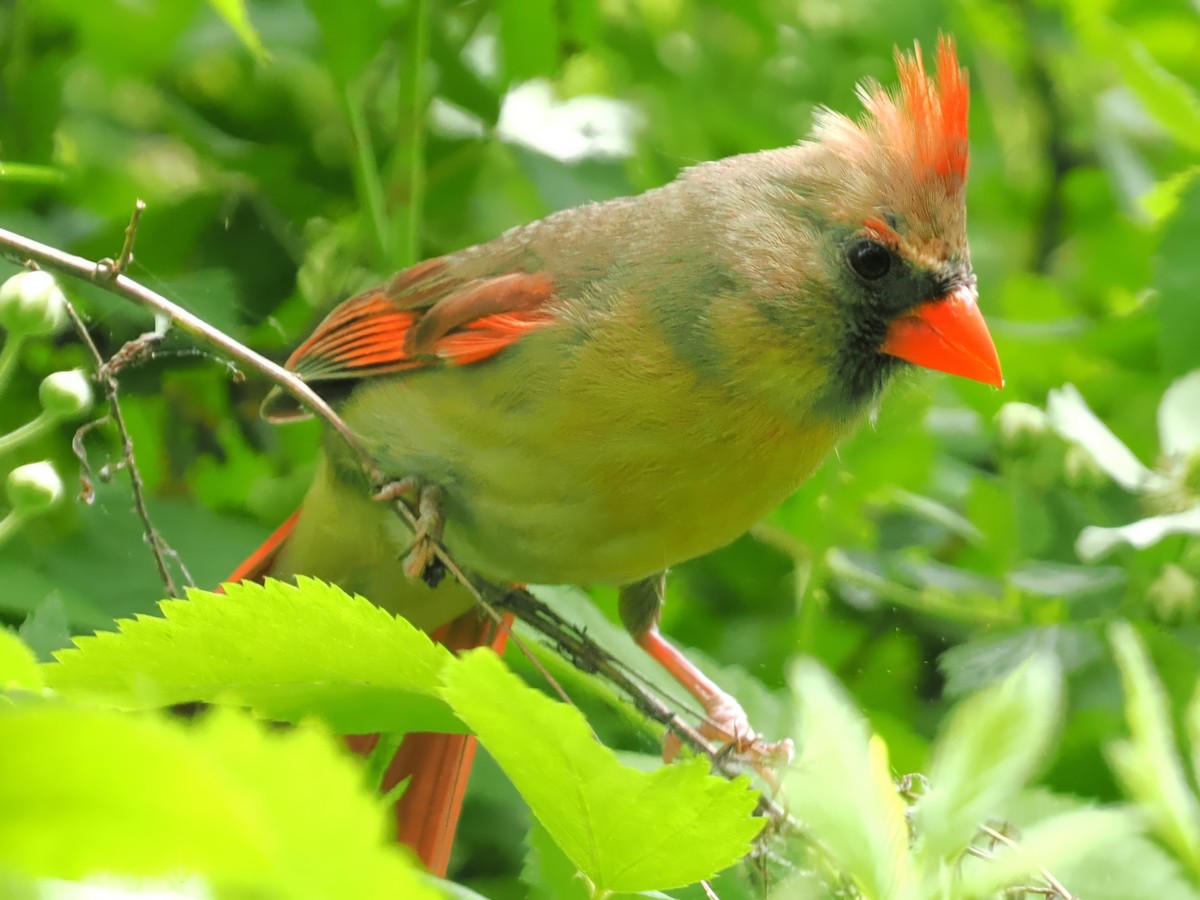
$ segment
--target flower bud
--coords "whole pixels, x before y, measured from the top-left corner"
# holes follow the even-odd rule
[[[11,471],[7,478],[7,495],[15,513],[26,516],[39,514],[48,510],[60,502],[64,493],[63,483],[51,463],[46,460],[21,466]]]
[[[1003,405],[997,413],[996,418],[999,434],[1004,445],[1016,450],[1032,449],[1049,429],[1049,418],[1043,410],[1030,404],[1018,402],[1011,402]]]
[[[1063,465],[1065,480],[1072,489],[1083,491],[1100,489],[1108,483],[1109,479],[1105,472],[1096,462],[1093,456],[1081,447],[1075,444],[1069,444],[1066,449]]]
[[[39,388],[39,398],[44,412],[55,420],[79,418],[92,407],[94,400],[90,381],[82,370],[68,370],[53,373],[44,378]]]
[[[1166,624],[1180,624],[1193,620],[1200,609],[1200,585],[1195,578],[1178,565],[1165,564],[1159,575],[1146,591],[1146,599],[1157,621]]]
[[[12,335],[45,336],[53,334],[63,327],[67,320],[65,297],[51,273],[40,271],[23,271],[11,277],[0,286],[0,326]]]

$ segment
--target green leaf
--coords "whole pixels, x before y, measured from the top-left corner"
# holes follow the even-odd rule
[[[71,636],[65,607],[58,592],[53,591],[26,617],[19,629],[20,636],[43,661],[51,659],[54,651],[62,649],[70,644]]]
[[[1128,623],[1113,623],[1109,633],[1122,678],[1126,699],[1125,709],[1130,731],[1130,739],[1113,742],[1107,749],[1111,767],[1129,796],[1141,805],[1154,830],[1164,842],[1196,876],[1200,876],[1200,805],[1188,782],[1178,750],[1165,695],[1140,638]]]
[[[930,788],[914,808],[914,825],[920,841],[920,854],[927,871],[939,861],[956,859],[974,838],[979,825],[998,812],[1009,799],[1019,791],[1046,758],[1060,711],[1061,676],[1057,664],[1044,653],[1037,653],[1008,678],[965,699],[949,714],[931,751]]]
[[[16,689],[32,691],[40,691],[43,685],[43,678],[32,650],[17,635],[6,629],[0,627],[0,691]]]
[[[1027,830],[1016,845],[1002,844],[993,850],[993,858],[985,861],[970,859],[964,867],[964,876],[954,896],[964,898],[991,897],[1006,888],[1036,881],[1041,870],[1054,870],[1136,835],[1140,829],[1136,818],[1127,811],[1115,809],[1079,809],[1058,815]]]
[[[1108,843],[1097,852],[1080,854],[1072,861],[1062,860],[1047,867],[1072,896],[1094,900],[1128,900],[1135,897],[1153,898],[1157,900],[1200,900],[1200,893],[1190,887],[1177,862],[1155,842],[1140,834],[1128,834],[1118,841]],[[1035,829],[1066,814],[1092,808],[1086,800],[1035,788],[1023,792],[1006,807],[1003,817],[1010,836],[1016,837],[1023,847],[1034,849],[1031,835]]]
[[[269,55],[258,33],[251,22],[246,6],[245,0],[209,0],[210,4],[217,12],[231,27],[245,47],[252,52],[259,61],[263,62],[269,60]]]
[[[1086,11],[1080,18],[1081,31],[1098,57],[1110,60],[1117,66],[1126,84],[1137,96],[1150,114],[1183,146],[1194,151],[1200,150],[1200,99],[1189,85],[1162,67],[1140,41],[1128,36],[1112,22],[1081,4],[1079,8]]]
[[[75,639],[77,648],[56,653],[57,662],[43,667],[49,685],[65,694],[97,695],[121,709],[142,709],[193,701],[246,705],[267,718],[293,722],[316,714],[340,733],[394,732],[414,730],[462,732],[463,727],[437,695],[441,669],[452,656],[404,619],[316,579],[300,578],[297,586],[268,579],[267,584],[228,584],[224,595],[192,590],[188,599],[161,602],[162,618],[144,616],[119,622],[120,631]]]
[[[134,717],[108,711],[44,705],[0,710],[0,745],[6,749],[0,773],[0,868],[37,877],[78,878],[93,873],[138,875],[201,874],[218,885],[267,888],[270,896],[297,897],[430,898],[439,896],[388,839],[387,814],[380,800],[366,790],[352,761],[326,731],[310,725],[279,732],[225,710],[189,727],[172,721]]]
[[[590,894],[584,879],[579,877],[579,869],[563,852],[540,822],[533,820],[526,838],[527,852],[521,872],[521,880],[529,890],[529,900],[589,900]]]
[[[800,660],[791,671],[791,685],[799,704],[797,732],[802,748],[783,785],[789,811],[806,824],[867,898],[894,896],[906,879],[908,834],[903,803],[891,779],[882,740],[870,738],[868,726],[830,675],[813,660]]]
[[[1052,655],[1063,671],[1070,672],[1099,658],[1104,652],[1104,645],[1098,633],[1084,625],[1068,624],[1028,627],[1017,631],[990,635],[967,641],[950,648],[938,658],[938,668],[946,679],[945,694],[951,697],[959,697],[988,686],[1007,677],[1023,665],[1030,657],[1040,653]]]
[[[1200,343],[1200,303],[1196,300],[1200,282],[1200,256],[1195,253],[1195,236],[1200,230],[1200,179],[1193,179],[1181,196],[1174,214],[1164,222],[1159,235],[1153,275],[1153,285],[1157,294],[1157,315],[1160,325],[1158,341],[1166,376],[1182,376],[1196,367],[1195,349]]]
[[[553,73],[558,61],[558,11],[553,0],[501,0],[498,4],[500,42],[505,73],[509,82],[523,81],[534,77]]]
[[[490,650],[475,650],[444,670],[444,696],[462,720],[467,723],[517,788],[535,816],[566,855],[599,890],[623,892],[669,889],[707,878],[743,857],[766,820],[752,816],[758,798],[744,778],[732,782],[710,775],[707,761],[698,757],[646,774],[621,764],[611,750],[599,743],[578,711],[525,686]]]

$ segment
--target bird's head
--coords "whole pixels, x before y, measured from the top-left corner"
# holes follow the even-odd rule
[[[966,239],[966,207],[968,91],[966,72],[959,66],[951,39],[939,40],[934,73],[927,73],[918,45],[913,54],[897,54],[899,87],[891,91],[872,81],[858,87],[866,113],[858,121],[825,109],[818,113],[810,139],[797,148],[801,162],[788,186],[788,204],[801,221],[808,272],[815,272],[823,301],[804,315],[819,316],[828,335],[829,404],[842,409],[860,408],[878,394],[892,373],[910,364],[958,375],[999,387],[1003,381],[996,350],[977,306],[977,291]]]

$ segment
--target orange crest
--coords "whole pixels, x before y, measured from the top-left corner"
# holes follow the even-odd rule
[[[899,81],[898,90],[890,91],[872,80],[859,86],[858,93],[869,115],[857,124],[839,114],[827,112],[818,118],[817,134],[823,142],[838,144],[858,157],[886,155],[888,167],[910,179],[921,181],[931,177],[939,180],[952,192],[959,190],[965,181],[968,167],[968,119],[969,97],[967,72],[959,66],[952,38],[944,35],[939,37],[933,76],[927,73],[919,43],[911,54],[896,52]]]

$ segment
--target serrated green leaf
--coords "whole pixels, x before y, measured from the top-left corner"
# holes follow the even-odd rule
[[[228,584],[226,595],[191,590],[188,599],[161,602],[163,618],[144,616],[118,623],[120,631],[75,639],[76,648],[56,653],[57,662],[42,667],[48,685],[66,694],[97,695],[121,709],[142,709],[193,701],[245,705],[268,718],[292,722],[318,715],[340,733],[396,732],[413,730],[462,732],[463,727],[437,695],[442,667],[452,658],[448,651],[403,619],[315,579],[299,578],[297,586],[268,579],[267,584]]]
[[[194,725],[97,710],[45,705],[0,710],[0,745],[5,748],[0,784],[0,868],[37,877],[78,878],[94,873],[137,875],[201,874],[216,885],[264,890],[271,896],[312,898],[333,896],[431,898],[439,896],[388,838],[387,814],[380,800],[366,789],[353,762],[329,734],[311,724],[287,731],[272,730],[233,712],[221,711]]]
[[[1109,634],[1120,671],[1126,697],[1125,707],[1131,739],[1114,742],[1107,747],[1110,764],[1129,796],[1141,805],[1154,830],[1164,842],[1195,875],[1200,876],[1200,805],[1188,782],[1178,750],[1165,696],[1142,642],[1128,623],[1117,622],[1110,629]]]
[[[209,0],[210,4],[234,31],[244,46],[253,53],[259,61],[267,61],[269,55],[258,33],[251,22],[246,6],[245,0]]]
[[[31,649],[15,634],[4,628],[0,628],[0,691],[15,689],[34,691],[42,690],[43,678],[36,659]]]
[[[919,853],[927,872],[940,861],[956,859],[974,838],[979,825],[995,814],[1023,786],[1046,757],[1059,713],[1061,685],[1060,669],[1051,658],[1039,652],[1005,680],[965,699],[950,713],[932,749],[932,762],[929,772],[930,788],[913,810],[914,825],[919,838]]]
[[[745,778],[730,782],[709,774],[707,761],[697,757],[647,774],[622,765],[611,751],[599,743],[578,711],[525,686],[490,650],[475,650],[444,670],[444,697],[499,764],[556,843],[599,891],[630,892],[669,889],[707,878],[743,857],[766,820],[752,816],[757,798]]]
[[[867,898],[894,896],[906,879],[908,834],[903,804],[892,782],[883,742],[870,738],[868,726],[830,675],[814,661],[802,660],[792,670],[790,681],[799,705],[797,716],[800,753],[783,784],[790,812],[806,824]]]
[[[1036,825],[1023,834],[1016,846],[1001,844],[992,851],[993,859],[969,861],[954,896],[962,899],[991,897],[1006,888],[1037,881],[1040,870],[1055,870],[1135,835],[1140,831],[1137,820],[1128,811],[1115,809],[1080,809],[1061,814]]]
[[[579,869],[563,852],[539,821],[535,820],[531,823],[526,839],[527,852],[520,875],[529,892],[529,900],[589,900],[590,895],[585,881],[579,877]]]

